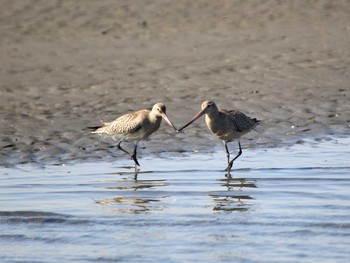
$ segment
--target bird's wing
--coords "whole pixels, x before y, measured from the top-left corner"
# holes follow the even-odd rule
[[[254,128],[258,123],[258,122],[255,118],[253,119],[249,117],[243,113],[237,110],[227,110],[223,109],[219,111],[223,113],[228,116],[227,120],[233,124],[232,126],[235,127],[236,131],[241,132],[248,131]]]
[[[122,134],[133,133],[141,129],[144,118],[146,118],[149,112],[148,110],[142,110],[140,111],[126,114],[121,116],[112,122],[106,123],[95,131],[94,133],[118,134]]]

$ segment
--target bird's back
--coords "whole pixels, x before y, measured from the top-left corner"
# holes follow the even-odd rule
[[[241,112],[237,110],[227,110],[223,109],[219,111],[226,116],[226,121],[230,126],[234,126],[237,132],[248,132],[254,128],[259,124],[259,120],[255,118],[251,118],[242,112]]]
[[[146,109],[135,112],[126,114],[109,123],[105,123],[100,127],[93,132],[99,134],[105,134],[111,136],[115,138],[123,138],[129,140],[141,140],[146,138],[154,132],[159,128],[161,122],[161,118],[155,119],[150,119],[150,111]]]
[[[244,134],[248,132],[258,125],[259,121],[257,119],[249,117],[243,113],[237,110],[228,110],[222,109],[211,115],[206,115],[206,122],[208,127],[211,131],[214,134],[221,140],[229,141],[240,138]]]
[[[100,127],[96,129],[93,133],[102,133],[111,135],[118,134],[126,134],[133,133],[140,129],[145,120],[148,116],[149,112],[148,110],[142,110],[135,112],[126,114],[121,116],[115,120],[111,122],[105,123]]]

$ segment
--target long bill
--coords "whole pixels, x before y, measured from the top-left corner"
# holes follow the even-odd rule
[[[168,118],[166,114],[165,113],[161,113],[163,119],[176,131],[177,131],[177,129]]]
[[[184,129],[195,121],[199,118],[204,114],[205,114],[204,110],[202,110],[196,114],[190,121],[189,123],[188,123],[178,130],[178,132],[182,131]]]

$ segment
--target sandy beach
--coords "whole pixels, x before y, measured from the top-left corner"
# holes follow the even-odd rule
[[[89,133],[88,126],[95,126],[104,121],[110,121],[127,112],[151,107],[155,102],[163,102],[167,107],[167,114],[176,126],[182,126],[198,111],[203,100],[212,98],[221,108],[238,109],[263,121],[258,128],[242,138],[242,147],[279,147],[303,142],[308,138],[320,140],[336,135],[350,135],[350,1],[188,1],[69,1],[0,0],[0,55],[0,166],[11,166],[24,163],[55,164],[74,162],[109,161],[128,157],[115,150],[113,141],[101,139]],[[210,134],[202,119],[179,135],[163,123],[158,132],[141,144],[140,156],[159,154],[175,155],[222,150],[222,144]]]

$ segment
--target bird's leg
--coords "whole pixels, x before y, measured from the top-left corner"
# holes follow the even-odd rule
[[[126,153],[130,156],[132,155],[126,150],[121,147],[121,143],[123,142],[123,139],[119,141],[117,145],[117,148],[122,151]]]
[[[230,162],[230,153],[228,149],[227,142],[228,141],[223,141],[226,151],[227,159],[227,164],[231,163]]]
[[[135,171],[137,171],[137,169],[136,165],[139,166],[140,166],[140,165],[137,159],[137,152],[138,140],[135,144],[133,154],[131,156],[135,163]]]
[[[226,170],[228,173],[231,169],[234,161],[242,154],[242,150],[241,145],[239,140],[238,139],[239,150],[238,154],[230,161],[226,169]]]
[[[130,153],[126,150],[121,147],[121,143],[123,142],[123,139],[119,141],[117,145],[117,148],[122,151],[126,153],[134,160],[136,166],[137,164],[139,167],[139,164],[136,158],[137,143],[136,143],[133,154]]]
[[[230,162],[230,153],[228,149],[227,142],[228,141],[223,141],[225,147],[227,159],[227,163],[229,166]],[[227,173],[225,175],[228,179],[232,178],[230,172],[230,170],[227,170],[227,167],[226,169]]]

